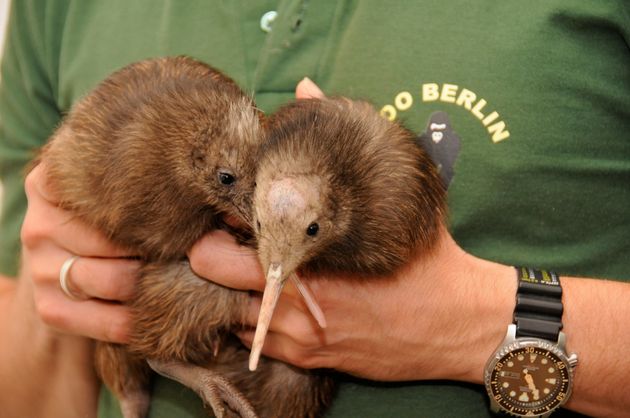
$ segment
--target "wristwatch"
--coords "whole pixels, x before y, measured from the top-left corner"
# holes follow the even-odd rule
[[[554,272],[517,267],[518,285],[513,323],[509,325],[506,336],[486,365],[484,373],[484,382],[490,398],[491,409],[495,412],[503,412],[514,416],[547,417],[569,399],[572,387],[574,369],[577,364],[577,354],[566,354],[566,337],[562,331],[562,290],[559,278]]]

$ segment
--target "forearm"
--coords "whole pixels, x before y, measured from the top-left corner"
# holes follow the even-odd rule
[[[630,316],[630,284],[620,282],[571,278],[561,279],[564,290],[564,331],[567,336],[567,348],[569,352],[576,352],[579,357],[579,364],[576,369],[573,396],[567,404],[568,408],[574,409],[586,414],[601,417],[626,415],[630,409],[630,399],[627,395],[630,382],[630,360],[626,352],[630,344],[630,330],[627,323]]]
[[[625,353],[630,342],[627,320],[630,316],[630,285],[619,282],[567,277],[560,277],[563,288],[563,301],[565,309],[563,317],[564,331],[567,337],[567,351],[578,353],[579,363],[575,370],[573,393],[565,407],[591,416],[623,416],[630,408],[630,401],[626,395],[630,372],[630,361]],[[497,264],[492,277],[492,264],[472,257],[472,263],[477,265],[476,274],[490,267],[485,277],[477,277],[477,286],[470,288],[477,302],[471,302],[469,319],[465,321],[469,332],[462,330],[463,335],[467,335],[467,342],[459,346],[460,352],[452,356],[471,359],[470,373],[462,379],[481,384],[484,364],[503,338],[515,304],[516,273],[510,268],[509,274]],[[488,299],[484,294],[493,294],[496,300]]]
[[[92,368],[92,343],[87,339],[59,334],[44,324],[38,316],[35,310],[32,285],[29,280],[23,279],[15,281],[0,276],[0,341],[4,342],[0,347],[0,401],[4,416],[14,418],[30,416],[45,417],[87,417],[96,416],[96,404],[98,392],[98,382]]]

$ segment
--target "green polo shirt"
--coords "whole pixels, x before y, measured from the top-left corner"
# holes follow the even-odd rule
[[[562,274],[630,280],[630,86],[630,10],[625,0],[558,0],[541,2],[438,0],[409,2],[357,1],[172,1],[166,0],[54,1],[14,0],[0,86],[0,172],[5,189],[0,226],[0,272],[16,275],[19,246],[19,230],[25,207],[22,171],[35,150],[42,145],[71,105],[115,69],[134,61],[155,56],[187,54],[220,68],[254,96],[259,107],[268,113],[293,98],[296,82],[308,75],[329,94],[369,100],[385,117],[400,121],[433,148],[445,172],[453,174],[449,189],[450,229],[462,248],[480,257],[505,263],[553,268]],[[374,383],[340,376],[340,391],[327,417],[489,417],[487,398],[482,387],[454,382]],[[151,417],[200,417],[206,414],[196,394],[160,377],[154,383]],[[113,396],[104,390],[99,415],[105,418],[120,416]],[[262,19],[269,10],[277,12],[275,19]]]

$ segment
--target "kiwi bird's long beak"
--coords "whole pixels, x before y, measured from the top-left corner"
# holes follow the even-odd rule
[[[286,277],[283,277],[282,270],[282,265],[278,263],[271,263],[268,270],[266,278],[266,283],[254,338],[249,359],[249,370],[252,371],[256,370],[261,352],[273,313],[283,288]]]

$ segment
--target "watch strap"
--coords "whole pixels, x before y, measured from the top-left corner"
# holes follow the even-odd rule
[[[562,321],[563,308],[562,299],[562,289],[558,275],[554,272],[523,267],[516,267],[518,282],[516,298],[516,305],[513,319],[516,326],[516,337],[534,337],[556,342],[563,326]]]

